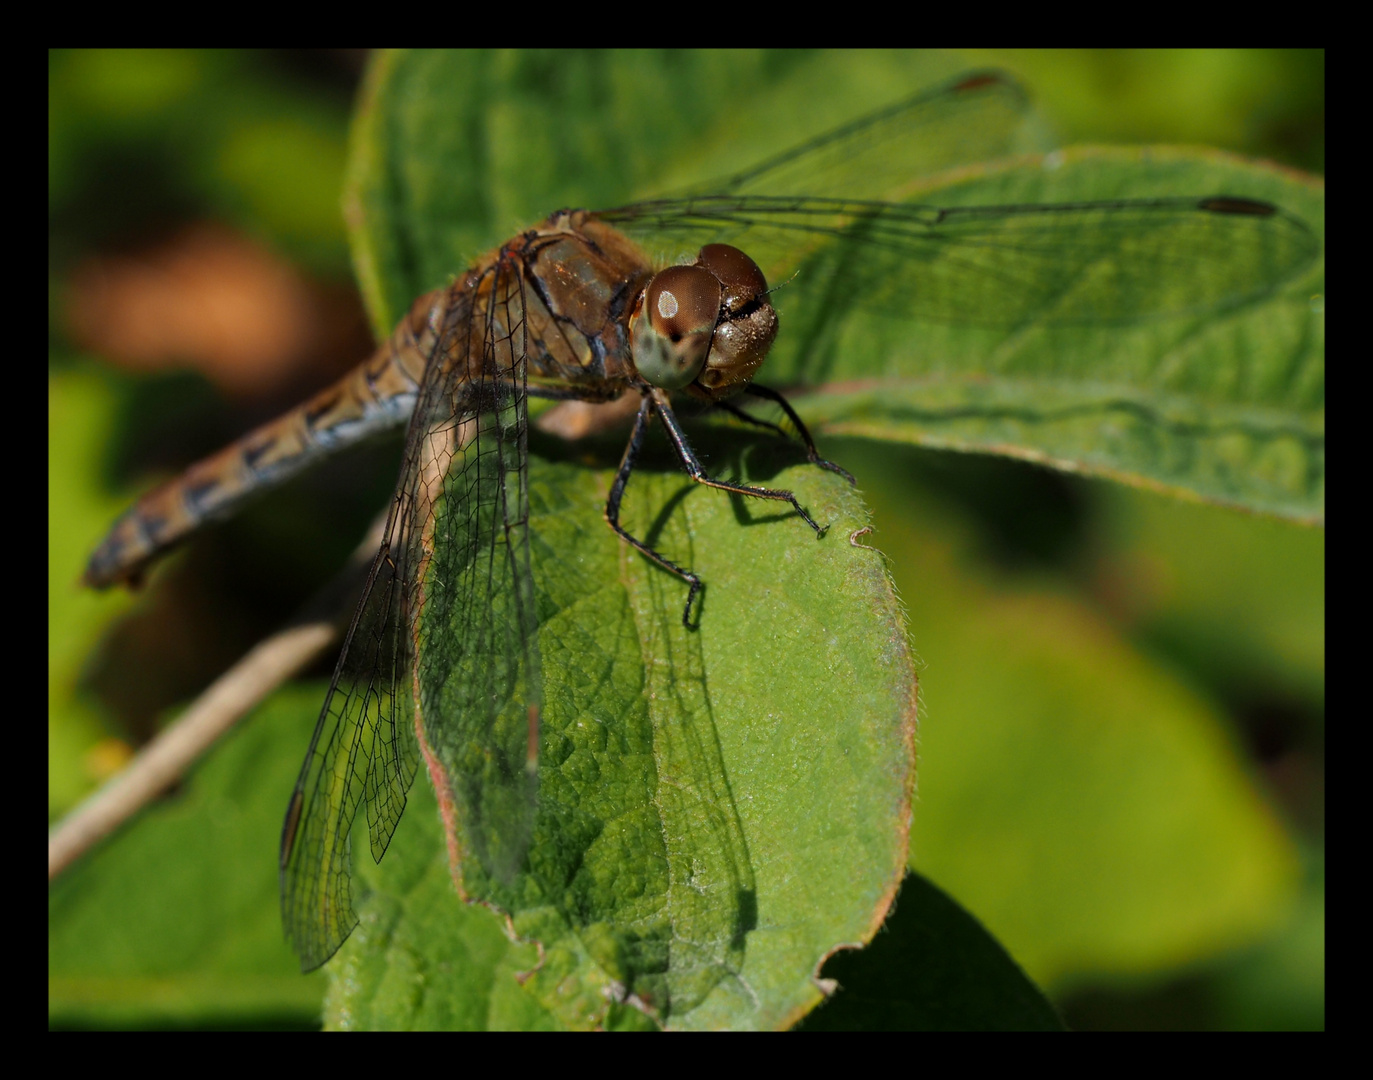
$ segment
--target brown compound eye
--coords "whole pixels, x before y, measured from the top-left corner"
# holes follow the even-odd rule
[[[736,312],[766,294],[768,288],[764,274],[752,258],[738,248],[724,244],[709,244],[702,248],[698,256],[697,265],[706,270],[719,280],[723,288],[724,307],[727,311]]]
[[[724,399],[746,387],[765,358],[777,333],[778,319],[769,299],[765,276],[754,260],[738,248],[723,244],[711,244],[701,248],[696,264],[720,280],[722,296],[721,316],[715,330],[706,364],[697,377],[693,392],[713,400]]]
[[[649,286],[647,300],[648,310],[655,329],[672,340],[678,340],[690,334],[712,330],[719,315],[721,294],[720,281],[708,270],[698,266],[675,266],[663,270],[654,277]]]
[[[700,266],[674,266],[659,272],[650,282],[646,290],[643,313],[647,318],[647,326],[641,316],[632,329],[633,358],[640,374],[651,384],[666,389],[678,389],[692,382],[705,363],[721,307],[721,283],[711,271]]]

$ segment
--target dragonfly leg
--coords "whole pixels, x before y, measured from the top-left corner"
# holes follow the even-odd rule
[[[698,576],[678,566],[624,530],[619,522],[619,511],[625,487],[641,449],[652,415],[657,412],[687,472],[695,482],[724,491],[754,497],[788,502],[804,521],[821,537],[827,530],[819,526],[797,500],[792,492],[716,480],[708,476],[691,447],[663,391],[656,389],[645,396],[637,414],[631,437],[609,495],[605,511],[606,521],[619,536],[651,560],[686,581],[690,588],[683,616],[683,624],[690,627],[691,604],[703,586]]]
[[[818,535],[823,536],[826,530],[820,527],[799,503],[791,491],[759,487],[717,480],[708,476],[693,451],[663,391],[656,389],[652,392],[653,404],[686,470],[693,480],[703,485],[733,493],[754,497],[788,502],[804,521],[812,527]]]
[[[683,614],[683,624],[689,628],[692,604],[702,587],[702,580],[696,575],[678,566],[626,531],[619,523],[620,507],[626,485],[641,450],[655,406],[654,398],[645,394],[637,414],[633,430],[608,497],[604,513],[606,522],[618,536],[655,563],[684,580],[690,586]]]
[[[856,480],[849,472],[838,465],[821,457],[807,428],[792,407],[778,391],[752,383],[746,388],[745,392],[775,403],[780,406],[797,431],[807,450],[808,460],[813,464],[842,476],[852,485],[856,485]],[[724,402],[715,403],[725,407],[732,413],[758,425],[769,427],[785,435],[784,431],[778,426],[754,418],[736,406],[731,406]]]

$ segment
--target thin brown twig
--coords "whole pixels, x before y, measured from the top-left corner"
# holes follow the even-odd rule
[[[278,687],[338,643],[343,618],[352,610],[347,598],[357,590],[360,567],[366,569],[378,549],[385,516],[377,520],[345,569],[323,588],[287,626],[258,644],[198,696],[185,712],[148,744],[121,771],[53,826],[49,834],[49,881],[54,878],[178,780],[209,749],[243,717]]]

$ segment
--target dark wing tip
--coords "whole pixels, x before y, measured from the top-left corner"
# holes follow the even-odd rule
[[[1261,217],[1270,217],[1278,214],[1278,208],[1274,205],[1264,201],[1232,196],[1210,196],[1198,201],[1197,208],[1203,211],[1215,213]]]
[[[955,92],[969,92],[994,87],[1001,87],[1013,90],[1019,94],[1024,94],[1024,89],[1021,83],[1006,72],[996,69],[987,69],[966,74],[952,84],[949,89]]]

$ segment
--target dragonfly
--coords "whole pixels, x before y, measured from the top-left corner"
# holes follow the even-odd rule
[[[624,493],[656,420],[692,481],[734,495],[783,503],[817,536],[825,531],[792,491],[714,478],[704,467],[676,411],[682,399],[799,441],[809,463],[854,482],[852,475],[822,456],[805,424],[781,392],[755,380],[781,328],[773,298],[793,271],[834,283],[877,317],[886,308],[928,320],[1014,327],[1030,319],[1103,324],[1240,306],[1268,295],[1311,263],[1318,248],[1306,224],[1275,205],[1226,193],[1114,201],[935,206],[886,197],[905,180],[890,163],[931,171],[985,159],[1006,148],[1027,107],[1024,92],[1009,75],[969,73],[849,123],[701,190],[598,211],[562,209],[481,258],[450,284],[419,297],[378,351],[337,383],[147,494],[117,521],[89,561],[84,581],[94,587],[137,582],[156,558],[203,526],[347,446],[406,424],[402,467],[380,544],[342,647],[284,822],[279,861],[283,925],[307,972],[329,960],[358,923],[351,891],[351,835],[359,808],[365,805],[371,854],[379,861],[387,850],[422,759],[437,787],[454,855],[507,882],[525,866],[538,809],[542,666],[530,530],[530,401],[637,402],[632,429],[603,510],[614,536],[684,585],[682,622],[691,629],[704,583],[692,570],[621,524]],[[791,431],[742,409],[750,396],[779,408]],[[695,251],[694,257],[662,267],[646,251]],[[428,643],[438,632],[449,636],[441,663]]]

